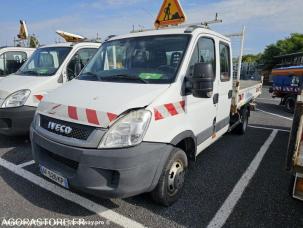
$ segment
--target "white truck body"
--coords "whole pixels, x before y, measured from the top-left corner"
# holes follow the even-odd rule
[[[0,126],[0,133],[11,135],[28,133],[30,124],[33,118],[36,108],[45,95],[50,91],[59,87],[72,79],[75,75],[69,78],[68,74],[72,74],[73,69],[67,68],[72,65],[74,66],[75,57],[83,53],[87,61],[91,58],[100,46],[100,43],[92,43],[88,42],[78,43],[67,43],[61,43],[43,46],[37,49],[34,53],[15,74],[12,74],[2,79],[0,85],[0,123],[5,122],[1,128]],[[15,94],[23,91],[28,92],[23,100],[21,104],[6,105],[8,99]],[[59,50],[64,50],[64,55],[61,56]],[[26,115],[25,119],[21,119],[23,115]],[[24,125],[19,123],[20,121],[27,124]],[[14,113],[10,112],[14,109]],[[24,114],[28,111],[28,115]],[[82,67],[87,63],[85,62]]]
[[[0,80],[2,79],[1,78],[13,73],[15,73],[22,65],[32,54],[35,50],[35,48],[17,47],[4,47],[0,48]]]
[[[185,28],[180,28],[157,30],[135,33],[114,37],[104,43],[92,61],[85,69],[92,67],[94,60],[104,52],[100,50],[108,44],[128,40],[143,39],[142,43],[138,41],[133,43],[144,50],[144,39],[162,39],[187,36],[190,38],[181,58],[177,58],[178,68],[174,81],[167,83],[136,83],[129,81],[121,82],[117,81],[75,80],[47,95],[39,106],[32,130],[33,153],[35,159],[40,165],[45,166],[64,178],[72,185],[92,194],[98,194],[102,197],[124,197],[155,189],[168,158],[171,150],[175,148],[182,148],[185,152],[188,159],[192,159],[227,132],[233,124],[241,124],[241,113],[248,117],[249,105],[261,92],[262,83],[256,82],[241,89],[239,81],[233,86],[230,39],[209,29],[196,27],[189,31]],[[83,167],[80,162],[89,158],[90,154],[97,153],[96,158],[100,155],[100,162],[95,168],[110,169],[120,173],[121,183],[134,183],[132,187],[121,184],[112,189],[104,183],[94,189],[90,187],[99,181],[93,177],[88,178],[93,181],[86,186],[79,184],[77,175],[70,179],[73,174],[64,171],[66,167],[53,166],[50,160],[41,158],[43,152],[39,150],[40,146],[50,153],[54,153],[65,158],[78,162],[81,167],[88,170],[95,166],[84,161]],[[151,115],[148,125],[143,135],[142,142],[137,145],[110,147],[104,147],[106,132],[100,139],[96,135],[109,131],[123,119],[132,114],[137,115],[135,110],[143,110]],[[208,41],[214,48],[214,59],[215,77],[213,83],[213,90],[208,98],[195,97],[192,93],[183,92],[186,79],[195,51],[199,50],[202,59],[212,58],[211,53],[207,48],[203,49]],[[68,135],[73,132],[73,126],[86,126],[95,129],[91,136],[85,140],[81,140]],[[65,153],[57,152],[60,146],[56,150],[52,140],[56,145],[68,145],[64,150],[81,150],[78,158],[70,157]],[[151,150],[141,162],[134,165],[138,158],[131,157],[139,147],[143,154]],[[228,66],[229,70],[225,73],[220,67],[224,66],[220,60],[224,54],[221,48],[230,52],[223,59],[229,59]],[[170,56],[178,56],[175,50],[168,50],[166,58],[170,59],[165,67],[172,66],[174,62]],[[139,77],[147,80],[151,77],[158,77],[158,74],[141,73]],[[143,173],[149,173],[143,182],[136,168],[140,167]],[[123,179],[125,169],[129,169],[133,177],[128,176]],[[115,165],[109,166],[111,162],[104,164],[106,159],[112,159]],[[42,146],[39,142],[40,135],[46,139]],[[105,56],[104,67],[108,70],[108,60]],[[101,157],[110,152],[113,157],[109,158]],[[49,121],[47,125],[43,125],[45,118]],[[233,116],[239,116],[232,121]],[[130,162],[134,166],[127,166]],[[173,39],[170,43],[177,42]],[[148,55],[153,55],[151,50]],[[157,149],[159,145],[163,149]],[[119,64],[114,61],[114,65]],[[154,144],[150,148],[150,143]],[[182,165],[187,166],[186,162]]]

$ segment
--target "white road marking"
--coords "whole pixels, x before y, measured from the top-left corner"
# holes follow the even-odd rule
[[[281,129],[277,128],[264,127],[251,125],[248,125],[248,127],[253,128],[259,129],[272,130],[276,130],[284,132],[288,132],[289,134],[290,130]]]
[[[29,166],[36,163],[34,162],[36,161],[32,160],[18,165],[17,164],[18,167],[23,168],[27,166]]]
[[[267,114],[275,116],[286,119],[286,120],[293,121],[293,120],[294,119],[290,118],[284,116],[269,112],[259,109],[255,109],[258,111],[260,111]]]
[[[244,192],[257,170],[263,158],[276,136],[278,132],[278,130],[273,130],[271,134],[254,158],[253,160],[240,179],[234,187],[232,191],[216,214],[213,218],[208,225],[208,228],[219,228],[223,227],[223,226],[231,214],[234,208]]]
[[[138,228],[144,227],[143,225],[126,217],[115,212],[103,206],[96,203],[77,194],[69,191],[58,186],[32,173],[21,168],[16,165],[5,160],[0,157],[0,166],[5,168],[19,176],[20,176],[34,184],[59,196],[67,200],[77,204],[81,206],[86,209],[95,213],[99,216],[103,218],[107,219],[123,227]]]

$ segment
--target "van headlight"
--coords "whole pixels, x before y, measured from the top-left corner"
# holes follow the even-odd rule
[[[150,111],[144,110],[136,110],[138,111],[133,111],[124,116],[119,119],[112,125],[108,131],[103,137],[99,146],[99,148],[118,148],[132,146],[136,145],[141,143],[145,134],[151,119],[152,115]]]
[[[19,107],[24,105],[28,98],[31,92],[30,90],[20,90],[8,96],[3,103],[2,102],[1,108],[6,108]]]

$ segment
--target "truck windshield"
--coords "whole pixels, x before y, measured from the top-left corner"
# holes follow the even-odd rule
[[[37,49],[31,57],[20,69],[16,74],[18,75],[27,76],[51,76],[55,74],[71,50],[71,47],[46,47],[48,48],[43,48]]]
[[[82,72],[77,79],[81,80],[98,81],[111,81],[120,82],[143,83],[161,83],[165,84],[173,82],[175,78],[180,65],[188,45],[191,36],[186,34],[182,35],[176,35],[154,36],[139,37],[116,40],[105,42]]]

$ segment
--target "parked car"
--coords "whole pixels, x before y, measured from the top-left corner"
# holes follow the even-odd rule
[[[9,135],[16,135],[27,134],[35,112],[38,105],[45,95],[50,91],[71,80],[79,74],[82,69],[96,52],[100,45],[100,43],[94,43],[84,42],[82,43],[62,43],[44,46],[37,49],[31,57],[23,65],[17,72],[1,80],[0,87],[0,134]]]
[[[32,54],[35,50],[34,48],[18,47],[4,47],[0,48],[0,79],[8,75],[16,72],[22,65]]]

